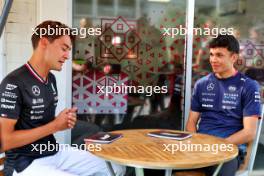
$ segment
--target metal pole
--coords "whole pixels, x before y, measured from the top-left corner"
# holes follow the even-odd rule
[[[6,0],[4,5],[2,14],[0,18],[0,37],[1,37],[4,27],[6,23],[7,18],[13,2],[13,0]]]
[[[114,170],[111,163],[107,161],[106,160],[106,164],[111,176],[115,176]]]
[[[195,0],[188,0],[187,2],[186,15],[187,13],[186,18],[187,34],[185,38],[185,57],[184,64],[185,70],[184,77],[185,83],[184,81],[185,86],[184,97],[184,113],[183,122],[185,123],[181,123],[184,125],[182,129],[185,129],[186,124],[190,108],[191,94],[192,74],[192,57],[193,47],[192,49],[193,43],[193,34],[194,16]]]
[[[135,168],[136,176],[144,176],[144,169],[142,168],[136,168],[138,167]]]
[[[166,169],[165,174],[165,176],[172,176],[172,169]]]
[[[220,163],[217,167],[213,175],[213,176],[217,176],[217,175],[219,172],[223,164],[224,163]]]

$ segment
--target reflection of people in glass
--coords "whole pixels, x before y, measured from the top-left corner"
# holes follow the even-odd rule
[[[242,52],[240,54],[240,59],[238,64],[236,64],[236,67],[240,70],[244,72],[245,72],[250,69],[264,69],[264,53],[263,40],[263,36],[262,32],[264,27],[262,26],[255,26],[249,29],[249,39],[241,43],[241,48]]]
[[[256,43],[258,43],[261,39],[261,34],[263,31],[263,27],[259,26],[255,26],[251,28],[250,27],[249,33],[249,37],[251,41],[251,42]]]
[[[175,67],[175,73],[172,78],[173,79],[171,82],[170,86],[172,89],[170,92],[171,95],[170,100],[169,106],[160,112],[159,112],[155,114],[151,115],[151,119],[154,120],[159,120],[160,126],[156,126],[157,128],[159,127],[163,127],[180,130],[182,127],[182,101],[183,81],[183,64],[177,64]],[[162,126],[162,124],[166,124],[165,123],[167,124]]]
[[[146,76],[142,78],[140,84],[147,85],[156,86],[163,86],[166,80],[167,80],[166,76],[169,71],[170,67],[169,60],[167,52],[162,49],[162,45],[160,42],[161,37],[162,39],[162,34],[160,30],[155,27],[154,25],[150,24],[150,22],[147,18],[147,16],[142,16],[138,21],[139,31],[139,35],[141,39],[141,42],[142,50],[145,50],[146,45],[148,45],[152,48],[147,52],[146,53],[145,51],[146,55],[140,55],[143,61],[143,65],[142,63],[141,68],[142,71]],[[154,113],[159,111],[159,109],[162,110],[165,108],[164,101],[164,95],[162,94],[153,93],[153,94],[150,98],[150,113]],[[148,78],[147,75],[151,75]]]
[[[248,63],[247,68],[245,72],[246,75],[253,79],[258,81],[261,85],[261,95],[262,103],[264,100],[264,54],[264,49],[263,45],[264,39],[263,31],[264,27],[263,25],[253,26],[249,31],[249,35],[251,47],[251,55],[242,55],[245,57],[242,59],[247,59]]]
[[[89,36],[87,33],[84,35],[80,35],[76,37],[76,40],[74,48],[74,56],[73,60],[72,67],[74,71],[86,71],[93,63],[93,52],[90,48],[89,50],[88,44],[93,42],[93,36]],[[91,22],[90,19],[86,18],[82,18],[80,21],[80,28],[84,28],[86,29],[93,26]]]
[[[207,51],[207,47],[208,43],[212,38],[212,36],[210,35],[204,35],[202,36],[196,36],[194,39],[194,44],[195,42],[197,46],[195,47],[199,47],[198,52],[196,55],[194,63],[193,68],[195,72],[196,73],[203,76],[210,72],[211,70],[209,62],[209,52]],[[215,23],[210,19],[207,19],[204,24],[201,25],[202,28],[207,28],[211,29],[215,27]],[[196,42],[197,37],[201,39],[197,40],[200,42]]]
[[[264,26],[259,25],[259,26],[252,27],[249,32],[249,35],[250,41],[253,46],[252,47],[253,50],[252,55],[254,57],[250,59],[253,59],[253,64],[252,66],[259,68],[264,68],[264,49],[263,44],[264,40],[264,36],[263,32]]]
[[[235,175],[235,173],[241,163],[246,152],[246,144],[254,139],[257,127],[258,118],[261,114],[261,110],[259,94],[259,87],[258,83],[240,73],[234,68],[234,64],[238,58],[239,52],[239,43],[232,35],[220,35],[209,43],[210,53],[210,63],[214,72],[198,80],[195,85],[193,92],[189,117],[187,124],[187,130],[193,132],[203,133],[212,135],[223,138],[228,142],[239,146],[239,156],[236,158],[224,164],[219,174],[223,176]],[[207,175],[212,175],[212,173],[216,167],[211,167],[204,169]],[[197,128],[197,123],[199,127]]]

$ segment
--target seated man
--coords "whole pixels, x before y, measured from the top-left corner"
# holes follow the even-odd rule
[[[236,71],[234,65],[238,57],[239,51],[239,43],[232,35],[219,35],[218,37],[213,39],[209,44],[210,52],[210,62],[213,72],[197,81],[194,87],[191,104],[191,109],[187,125],[187,131],[202,133],[224,138],[229,142],[238,145],[239,149],[239,156],[236,158],[224,164],[218,175],[225,176],[234,176],[246,152],[246,144],[254,139],[256,132],[258,118],[260,117],[261,113],[259,86],[257,82]],[[216,167],[204,168],[206,175],[212,175]],[[199,127],[197,130],[197,123]]]
[[[64,63],[69,57],[73,39],[70,28],[60,22],[52,21],[45,21],[36,27],[31,39],[34,51],[33,54],[27,63],[9,74],[0,85],[0,97],[1,101],[0,112],[1,135],[2,148],[6,153],[6,164],[5,168],[14,168],[13,176],[80,176],[95,175],[110,176],[106,163],[101,159],[93,155],[87,151],[74,149],[66,146],[60,147],[54,138],[53,133],[71,128],[73,128],[76,122],[76,108],[67,108],[61,112],[55,118],[55,111],[58,101],[58,95],[55,76],[49,71],[54,70],[60,71]],[[124,175],[124,168],[120,166],[114,165],[114,169],[117,175]],[[48,29],[52,29],[57,32],[51,35]],[[46,33],[41,34],[40,31],[46,31]]]

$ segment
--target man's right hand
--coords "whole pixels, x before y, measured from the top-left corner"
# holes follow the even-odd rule
[[[31,129],[23,130],[15,130],[15,126],[17,122],[17,120],[11,119],[7,117],[0,117],[0,123],[1,127],[0,129],[0,133],[4,135],[1,136],[2,148],[2,150],[5,151],[30,144],[36,141],[37,140],[54,133],[58,131],[63,130],[70,128],[73,128],[76,122],[76,116],[77,108],[71,108],[69,109],[65,109],[61,112],[59,114],[53,121],[45,125]]]
[[[55,124],[57,131],[61,131],[69,128],[73,128],[76,122],[76,108],[73,108],[69,109],[67,108],[65,109],[59,113],[59,115],[55,118],[53,123]]]

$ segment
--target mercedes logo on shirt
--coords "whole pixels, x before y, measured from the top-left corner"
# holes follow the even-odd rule
[[[231,92],[235,92],[237,90],[236,86],[232,85],[231,84],[228,88],[229,91]]]
[[[211,84],[207,85],[207,89],[208,91],[212,91],[214,88],[214,84],[213,83],[209,83]]]
[[[35,96],[39,96],[40,94],[40,88],[38,86],[34,85],[33,87],[32,85],[32,92]]]

